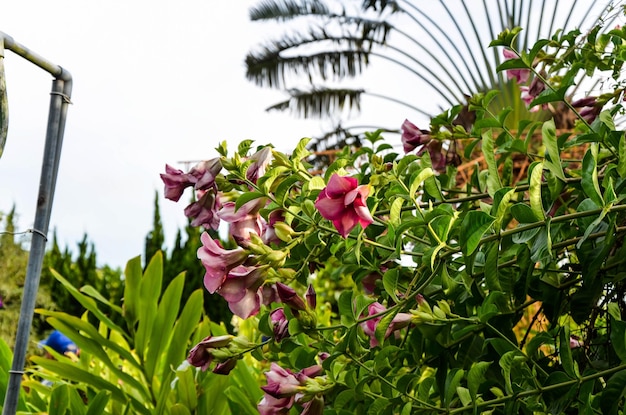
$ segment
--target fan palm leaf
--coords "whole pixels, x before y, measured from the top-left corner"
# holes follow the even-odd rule
[[[380,97],[402,104],[406,115],[399,115],[399,124],[406,117],[432,117],[446,107],[465,103],[465,97],[492,89],[502,92],[494,104],[502,107],[509,106],[516,110],[510,118],[516,124],[515,116],[529,116],[519,97],[519,88],[494,69],[504,60],[497,49],[488,49],[488,44],[504,29],[519,26],[524,28],[523,35],[518,37],[518,50],[525,50],[539,38],[551,36],[557,27],[568,29],[583,27],[586,21],[591,24],[611,7],[612,2],[588,2],[576,0],[546,3],[529,0],[487,0],[468,2],[460,0],[433,0],[429,1],[403,0],[343,0],[263,0],[249,11],[251,20],[291,22],[297,25],[277,39],[256,48],[246,56],[247,78],[259,86],[282,89],[288,93],[288,99],[268,108],[274,110],[289,110],[302,117],[324,117],[343,120],[343,114],[360,111],[364,95]],[[404,71],[395,76],[406,78],[406,84],[419,88],[420,96],[428,96],[432,99],[414,100],[405,96],[394,96],[385,91],[385,82],[369,83],[368,88],[347,86],[347,81],[357,80],[374,63],[385,62]],[[539,118],[548,116],[539,112],[531,115]],[[350,128],[342,123],[344,131]]]

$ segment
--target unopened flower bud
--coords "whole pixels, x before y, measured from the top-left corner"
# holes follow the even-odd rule
[[[274,230],[277,237],[282,241],[287,243],[291,242],[294,231],[289,225],[284,222],[276,222],[274,225]]]
[[[316,293],[312,285],[310,284],[305,295],[307,302],[307,303],[311,309],[315,309],[316,307]]]
[[[292,310],[301,311],[306,310],[306,305],[303,299],[298,295],[294,289],[282,283],[278,282],[276,284],[278,295],[282,302],[289,306]]]

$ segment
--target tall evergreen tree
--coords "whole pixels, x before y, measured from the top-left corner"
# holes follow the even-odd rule
[[[15,235],[17,217],[15,205],[7,215],[0,215],[3,220],[0,229],[0,295],[3,303],[0,309],[0,336],[11,348],[14,344],[17,323],[19,319],[29,253],[24,247],[23,236]],[[36,307],[41,308],[55,307],[47,287],[41,287],[37,294]],[[45,327],[44,321],[35,316],[31,335],[35,338],[41,338],[41,334]]]
[[[163,247],[165,239],[160,213],[159,202],[159,196],[157,191],[155,191],[153,224],[153,228],[146,237],[144,251],[144,263],[147,265],[152,257],[159,251],[163,250]]]

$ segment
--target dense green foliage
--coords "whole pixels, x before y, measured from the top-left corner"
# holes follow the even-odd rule
[[[84,414],[215,414],[251,413],[260,394],[254,375],[243,365],[239,365],[230,379],[198,370],[185,363],[185,357],[193,341],[198,341],[210,333],[225,334],[225,328],[206,319],[203,312],[203,294],[197,289],[187,298],[182,298],[186,275],[180,274],[165,287],[161,296],[163,280],[163,255],[158,251],[143,272],[139,256],[129,261],[124,273],[125,284],[123,301],[119,304],[111,303],[92,287],[86,286],[79,289],[53,270],[54,277],[87,311],[83,316],[75,316],[60,311],[38,310],[52,326],[66,334],[80,347],[80,358],[74,355],[61,355],[51,351],[55,358],[33,357],[28,380],[24,384],[28,391],[26,399],[27,413],[39,412]],[[44,378],[48,384],[41,383]]]
[[[211,358],[199,359],[198,366],[227,363],[250,352],[261,362],[272,362],[259,410],[263,413],[287,413],[292,408],[316,414],[459,414],[463,413],[526,414],[544,413],[623,414],[626,389],[626,282],[624,270],[626,247],[626,137],[616,123],[624,112],[622,67],[626,54],[626,29],[596,27],[588,33],[559,31],[525,50],[516,49],[520,28],[505,31],[490,45],[497,50],[506,49],[511,57],[497,68],[519,76],[529,107],[563,105],[574,120],[569,130],[557,130],[555,121],[520,120],[513,129],[507,124],[512,108],[492,108],[498,90],[472,96],[466,109],[476,117],[465,127],[453,122],[465,108],[459,104],[432,119],[429,133],[407,126],[403,136],[405,154],[395,153],[380,131],[367,133],[365,145],[357,150],[345,148],[322,174],[311,174],[306,138],[289,154],[243,141],[233,153],[224,142],[218,149],[221,156],[188,173],[170,170],[165,179],[172,195],[192,185],[196,191],[213,192],[221,204],[211,212],[227,223],[238,248],[226,250],[205,233],[201,253],[207,289],[223,297],[256,332],[238,335],[238,343],[250,339],[257,345],[234,354],[232,346],[206,340],[200,345]],[[603,89],[570,101],[567,94],[575,85],[595,76],[604,78]],[[446,161],[453,143],[470,168],[462,172]],[[309,287],[326,288],[317,298]],[[280,300],[263,296],[274,289]]]

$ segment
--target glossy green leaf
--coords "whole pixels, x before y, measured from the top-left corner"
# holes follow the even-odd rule
[[[486,255],[486,259],[484,267],[485,282],[487,286],[490,291],[501,291],[502,289],[499,279],[499,269],[498,265],[499,261],[499,246],[497,242],[492,242],[487,248]]]
[[[53,388],[50,396],[50,400],[48,410],[48,415],[65,415],[67,410],[69,412],[69,399],[70,401],[69,393],[69,389],[68,385],[64,384],[59,384]]]
[[[398,290],[399,270],[396,268],[391,268],[384,272],[383,277],[383,286],[387,294],[389,294],[394,301],[398,302],[397,292]]]
[[[139,288],[142,276],[142,272],[141,257],[137,256],[127,262],[124,274],[124,316],[130,327],[134,327],[139,317],[139,304],[140,292]]]
[[[570,331],[568,325],[563,325],[559,334],[559,355],[562,366],[566,374],[572,378],[576,378],[579,377],[577,367],[575,367],[575,362],[573,361],[572,354],[570,346]]]
[[[557,141],[555,124],[553,118],[543,123],[542,132],[543,143],[545,147],[545,160],[544,165],[550,172],[563,181],[565,181],[565,177],[560,158],[560,152]]]
[[[182,295],[185,279],[185,274],[180,274],[170,282],[159,303],[153,330],[149,342],[149,347],[144,362],[144,366],[147,377],[150,379],[158,372],[155,371],[165,369],[164,373],[160,375],[160,382],[166,382],[168,379],[164,376],[172,373],[169,367],[164,367],[159,365],[161,358],[170,342],[174,324],[176,320],[181,305]]]
[[[491,130],[488,130],[482,134],[482,149],[485,161],[488,167],[487,186],[487,190],[490,196],[493,197],[496,191],[500,189],[502,186],[495,158],[493,138]]]
[[[260,198],[265,197],[266,196],[262,193],[254,191],[249,191],[251,192],[247,192],[240,194],[235,201],[235,210],[237,210],[243,206],[244,204],[249,202]]]
[[[186,407],[180,403],[176,403],[170,407],[170,415],[192,415],[191,411]]]
[[[147,352],[157,313],[157,306],[161,290],[163,274],[163,254],[159,250],[150,260],[142,277],[139,285],[138,318],[138,326],[136,336],[136,350],[140,357],[144,358]]]
[[[471,211],[466,214],[461,224],[461,231],[459,235],[459,240],[463,254],[466,255],[471,255],[478,248],[480,241],[495,221],[495,218],[484,212],[476,210],[477,211]]]
[[[349,325],[353,323],[356,319],[354,314],[353,303],[353,292],[350,290],[344,290],[340,295],[338,302],[339,313],[341,318],[342,324]]]
[[[626,321],[617,320],[611,316],[610,320],[611,324],[611,330],[610,337],[613,348],[616,354],[622,362],[622,363],[626,363]]]
[[[531,211],[532,211],[536,221],[544,220],[545,214],[543,207],[541,186],[542,186],[543,167],[543,163],[534,163],[529,168],[530,173],[529,182],[529,200]]]
[[[626,394],[626,370],[622,370],[622,371],[615,373],[608,381],[601,395],[600,401],[600,405],[603,415],[614,415],[618,413],[622,399]]]
[[[603,207],[603,199],[599,185],[597,167],[597,147],[593,145],[589,149],[585,154],[583,159],[582,176],[581,185],[586,195],[599,207]]]
[[[467,376],[467,381],[469,392],[471,397],[475,402],[479,388],[486,380],[486,374],[492,362],[483,361],[479,361],[474,363],[469,370]]]
[[[418,189],[426,179],[434,175],[434,171],[429,167],[427,167],[418,172],[415,173],[412,177],[409,193],[409,196],[415,197]]]
[[[111,394],[107,391],[103,390],[97,393],[96,396],[92,398],[89,402],[88,409],[87,407],[86,415],[101,415],[105,413],[105,409],[110,399]]]
[[[510,211],[512,216],[521,224],[538,222],[536,217],[534,213],[530,206],[524,203],[516,203],[510,207]]]

